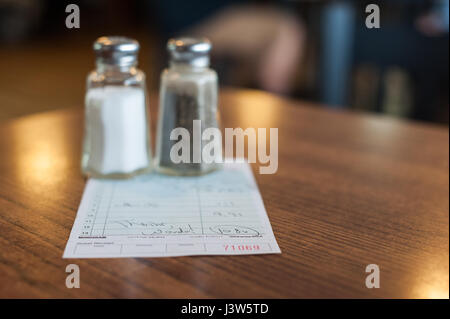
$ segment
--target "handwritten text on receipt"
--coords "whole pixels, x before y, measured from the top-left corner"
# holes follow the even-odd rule
[[[132,180],[111,181],[91,179],[87,183],[74,225],[64,253],[64,258],[159,257],[198,255],[231,255],[280,253],[260,195],[249,166],[245,163],[231,163],[225,165],[223,169],[207,175],[198,177],[177,177],[152,174],[141,176]]]

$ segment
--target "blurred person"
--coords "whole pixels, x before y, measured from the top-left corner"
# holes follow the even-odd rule
[[[418,30],[424,34],[428,36],[441,36],[449,31],[449,0],[439,0],[433,2],[433,6],[427,13],[422,15],[416,19],[415,23]]]
[[[207,37],[212,41],[214,58],[227,66],[226,70],[219,65],[218,69],[225,73],[222,79],[234,85],[254,85],[262,89],[281,94],[288,94],[292,91],[295,76],[298,71],[304,51],[305,35],[305,28],[302,22],[296,16],[280,6],[251,3],[247,4],[238,4],[233,1],[191,1],[187,4],[181,1],[169,0],[162,2],[155,3],[160,21],[160,27],[166,37],[186,35],[201,36]]]

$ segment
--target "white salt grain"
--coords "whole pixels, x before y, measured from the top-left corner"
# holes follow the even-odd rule
[[[89,156],[87,164],[88,169],[102,174],[123,173],[129,173],[149,166],[149,155],[147,149],[146,107],[144,91],[140,88],[107,86],[103,88],[93,88],[88,91],[86,97],[86,127],[89,138],[87,145]]]

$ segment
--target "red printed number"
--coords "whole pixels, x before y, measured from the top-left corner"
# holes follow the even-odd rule
[[[256,244],[254,245],[224,245],[224,250],[227,251],[256,251],[260,250],[260,246]]]

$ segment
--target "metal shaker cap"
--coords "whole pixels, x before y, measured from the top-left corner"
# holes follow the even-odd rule
[[[96,56],[98,62],[106,64],[111,64],[121,66],[131,66],[137,64],[137,55],[140,47],[138,41],[130,38],[119,36],[104,36],[97,39],[94,43],[93,48],[95,52]]]
[[[168,41],[167,45],[167,49],[169,52],[171,57],[171,61],[177,63],[186,63],[193,66],[204,67],[209,65],[209,53],[212,47],[211,43],[208,39],[204,38],[181,37],[179,38],[173,38]]]

